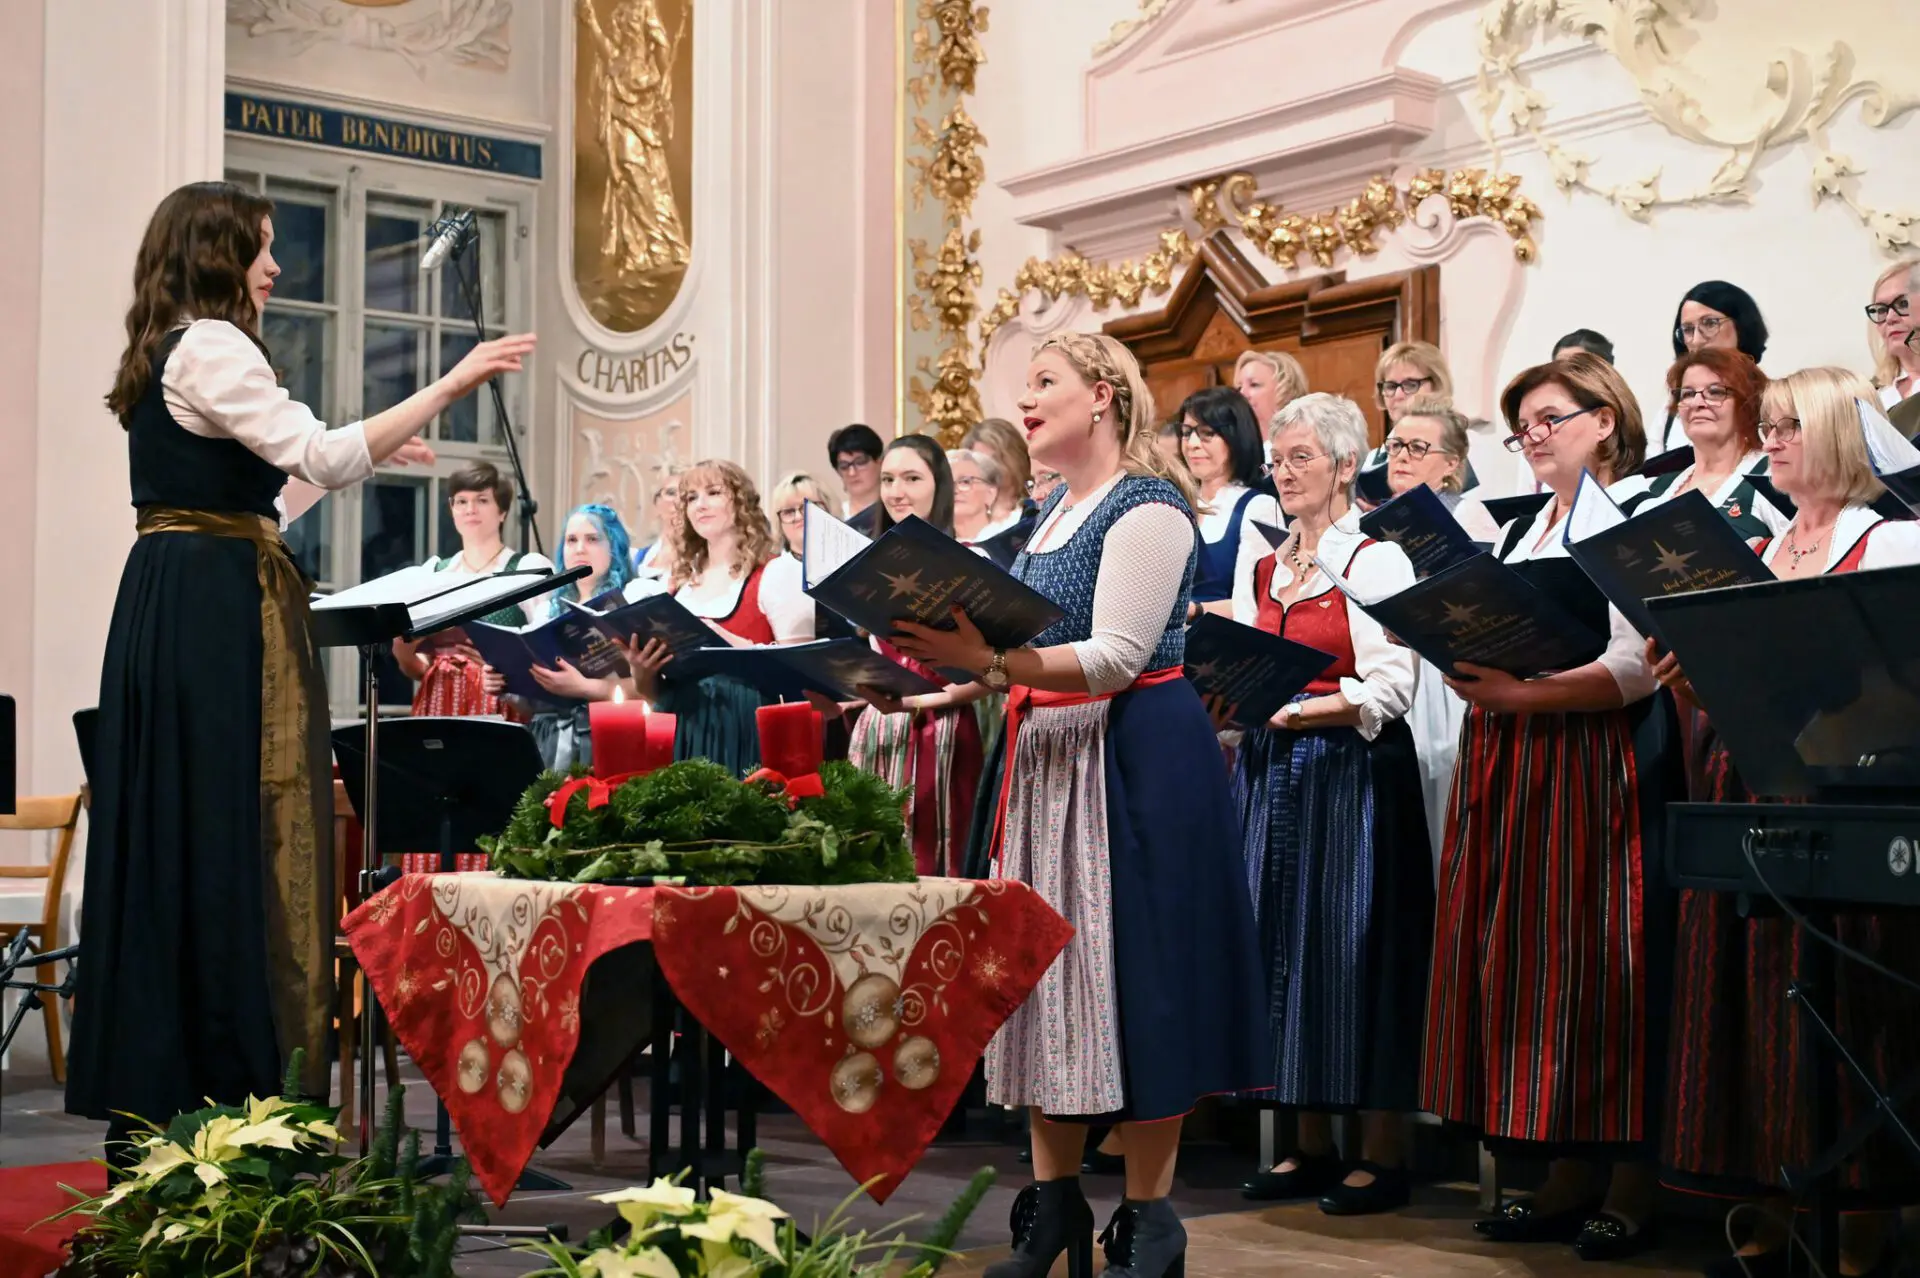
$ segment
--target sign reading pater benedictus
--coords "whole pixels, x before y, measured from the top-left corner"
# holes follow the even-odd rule
[[[639,396],[662,385],[692,359],[693,335],[680,331],[653,348],[630,353],[610,354],[588,347],[582,350],[576,364],[576,376],[582,385],[606,396]]]

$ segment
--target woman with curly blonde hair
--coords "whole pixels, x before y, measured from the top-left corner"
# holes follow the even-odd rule
[[[674,570],[669,586],[680,603],[711,624],[722,639],[736,646],[804,642],[814,638],[814,608],[803,588],[800,561],[780,552],[754,483],[744,470],[730,461],[714,459],[693,464],[679,478],[682,516],[674,530]],[[634,692],[678,717],[675,758],[708,758],[741,774],[759,765],[756,713],[764,698],[751,686],[720,675],[689,681],[673,680],[665,650],[655,641],[643,645],[637,638],[629,650]]]

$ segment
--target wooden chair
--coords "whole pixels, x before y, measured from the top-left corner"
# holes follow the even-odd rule
[[[0,922],[0,948],[12,943],[15,936],[24,931],[40,951],[57,948],[66,873],[82,806],[81,794],[19,798],[15,815],[0,815],[0,830],[59,832],[52,859],[46,866],[0,866],[0,879],[46,879],[42,915],[39,922]],[[67,1072],[62,1044],[60,999],[49,996],[42,998],[49,1061],[54,1081],[64,1083]],[[54,963],[37,967],[37,981],[50,985],[58,980]]]

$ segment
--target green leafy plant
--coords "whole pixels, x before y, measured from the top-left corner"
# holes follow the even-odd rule
[[[848,1227],[848,1207],[868,1186],[862,1186],[840,1202],[811,1238],[801,1236],[786,1212],[760,1197],[765,1165],[757,1149],[749,1152],[739,1195],[716,1189],[705,1202],[674,1179],[658,1179],[650,1186],[596,1196],[595,1201],[615,1206],[628,1231],[617,1241],[611,1229],[598,1231],[580,1250],[549,1242],[531,1248],[553,1263],[531,1278],[822,1278],[887,1278],[906,1262],[903,1278],[931,1278],[953,1254],[952,1245],[996,1177],[992,1167],[978,1171],[926,1241],[914,1245],[901,1232],[882,1240]]]
[[[790,806],[783,791],[771,782],[742,782],[709,760],[686,760],[624,782],[600,808],[589,808],[585,789],[569,797],[562,825],[553,826],[546,803],[568,778],[546,773],[520,797],[508,826],[498,836],[478,841],[505,877],[586,882],[645,877],[682,879],[710,886],[743,883],[838,884],[881,881],[910,882],[916,877],[903,814],[904,794],[845,761],[828,761],[820,767],[823,795],[803,798]]]
[[[177,1116],[163,1127],[150,1124],[130,1143],[137,1160],[104,1195],[79,1200],[60,1216],[87,1216],[73,1241],[62,1278],[224,1278],[228,1275],[413,1278],[449,1278],[459,1223],[479,1216],[464,1159],[444,1187],[418,1178],[419,1134],[404,1130],[402,1088],[391,1091],[385,1116],[366,1159],[350,1160],[338,1153],[337,1109],[298,1098],[293,1084],[300,1067],[296,1052],[285,1095],[234,1106],[213,1105]]]

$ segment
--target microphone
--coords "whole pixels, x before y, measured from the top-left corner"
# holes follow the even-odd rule
[[[434,238],[421,259],[419,268],[422,273],[430,273],[438,269],[463,243],[474,227],[474,213],[470,208],[456,215],[444,217],[434,225]]]

